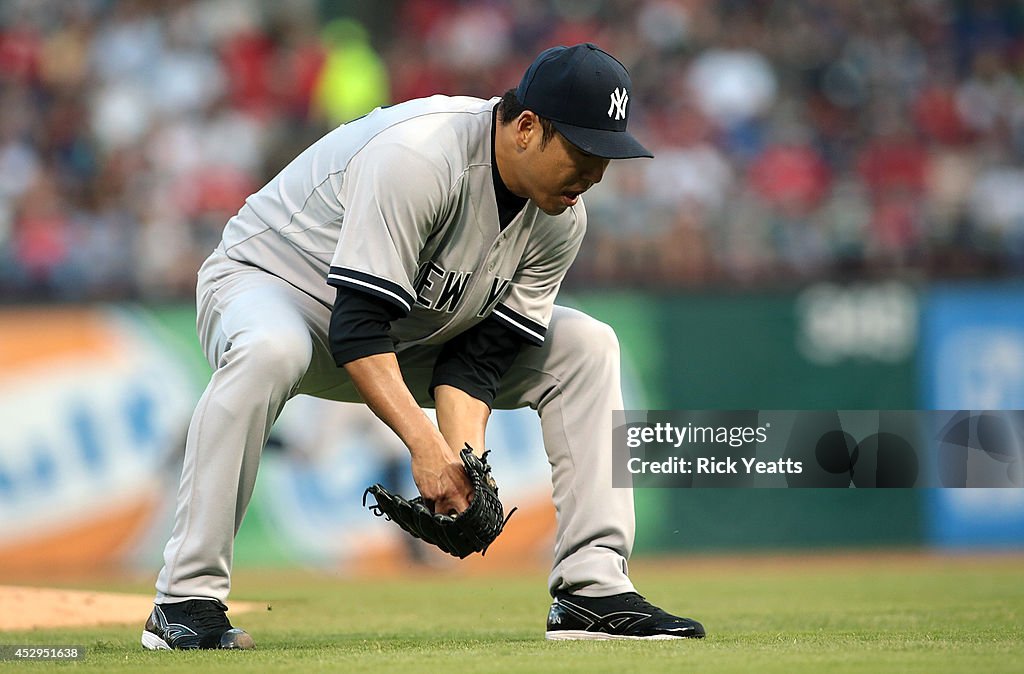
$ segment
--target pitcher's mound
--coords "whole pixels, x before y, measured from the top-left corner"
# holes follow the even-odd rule
[[[0,586],[0,630],[24,630],[42,628],[71,627],[136,623],[142,628],[152,608],[152,595],[134,595],[74,590],[11,586]],[[241,602],[231,602],[229,616],[256,609],[257,604]]]

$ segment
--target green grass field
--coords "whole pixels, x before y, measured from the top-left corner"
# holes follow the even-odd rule
[[[143,616],[131,626],[0,633],[0,644],[83,644],[89,649],[85,661],[60,663],[0,662],[0,672],[66,668],[83,672],[369,672],[659,672],[663,671],[788,673],[903,672],[1024,672],[1024,561],[1021,557],[959,558],[859,555],[855,557],[758,557],[635,562],[630,573],[641,592],[663,607],[704,621],[710,637],[703,641],[653,642],[545,642],[542,635],[548,602],[543,569],[512,577],[455,578],[453,572],[431,573],[417,579],[346,579],[304,572],[238,572],[234,579],[234,598],[258,602],[269,609],[235,616],[233,622],[253,633],[259,648],[248,652],[144,652],[138,642]],[[89,589],[150,592],[146,582],[92,585]]]

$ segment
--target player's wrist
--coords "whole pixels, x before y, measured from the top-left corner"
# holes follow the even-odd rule
[[[457,458],[438,429],[431,424],[431,428],[422,434],[408,440],[404,438],[412,460],[425,463],[451,463]]]

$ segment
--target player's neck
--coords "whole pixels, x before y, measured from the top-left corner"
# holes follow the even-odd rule
[[[516,141],[514,125],[502,125],[499,118],[495,121],[496,126],[494,137],[494,156],[500,178],[508,190],[517,196],[527,198],[526,192],[518,178],[518,172],[516,168],[521,157]]]

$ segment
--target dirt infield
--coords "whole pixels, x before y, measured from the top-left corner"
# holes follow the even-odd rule
[[[7,586],[0,586],[0,630],[19,630],[134,623],[141,627],[152,607],[152,596],[121,594],[74,590]],[[232,601],[231,614],[254,610],[257,604]]]

